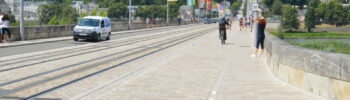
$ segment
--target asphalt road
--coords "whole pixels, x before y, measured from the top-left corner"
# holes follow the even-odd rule
[[[25,45],[10,47],[1,48],[0,51],[0,57],[15,55],[20,54],[47,50],[60,48],[64,47],[75,46],[93,43],[97,43],[96,42],[83,40],[80,40],[77,42],[72,39],[73,40],[69,40],[50,42],[46,43],[34,44]],[[114,40],[123,38],[128,37],[136,36],[141,35],[150,34],[163,31],[170,30],[183,27],[190,26],[192,25],[184,25],[182,26],[173,27],[169,27],[158,29],[154,29],[146,31],[132,32],[124,34],[123,33],[119,34],[115,34],[111,36],[111,39]]]

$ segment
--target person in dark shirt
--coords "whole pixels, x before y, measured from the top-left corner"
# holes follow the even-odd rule
[[[240,30],[241,32],[243,28],[244,29],[243,23],[243,19],[241,17],[239,21]]]
[[[228,21],[224,18],[226,17],[224,17],[220,19],[219,28],[219,36],[221,37],[222,34],[223,36],[223,40],[226,41],[227,39],[226,33],[227,25],[229,25]],[[220,33],[224,32],[223,33],[223,34]],[[225,44],[224,42],[223,44]]]
[[[256,42],[256,49],[253,55],[250,56],[254,57],[258,56],[263,55],[264,45],[265,35],[265,31],[264,33],[266,25],[267,24],[265,19],[261,16],[260,17],[259,15],[258,20],[254,20],[254,21],[258,26],[256,38],[257,39]],[[257,55],[259,50],[259,45],[261,50],[261,51],[260,55]]]

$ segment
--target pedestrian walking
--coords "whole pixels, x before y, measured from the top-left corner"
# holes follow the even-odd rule
[[[181,25],[181,18],[179,16],[177,20],[178,21],[178,25]]]
[[[148,17],[146,20],[146,28],[149,28],[150,20]]]
[[[2,23],[3,13],[0,12],[0,44],[3,40],[2,39]]]
[[[244,28],[243,24],[243,20],[244,19],[240,18],[239,23],[240,30],[241,32]]]
[[[233,19],[231,18],[229,18],[229,27],[231,31],[232,29]]]
[[[6,43],[7,41],[5,40],[9,40],[5,37],[8,36],[10,40],[11,38],[11,31],[9,30],[9,26],[10,20],[8,15],[3,15],[2,20],[1,18],[2,22],[0,23],[2,26],[2,35],[1,36],[2,40],[1,38],[2,42]],[[7,32],[7,36],[6,34]]]
[[[247,27],[250,28],[250,18],[249,18],[245,21],[247,21]]]
[[[247,19],[243,18],[243,31],[247,30],[246,29],[246,20]]]
[[[258,25],[256,41],[256,49],[254,53],[254,54],[251,55],[252,57],[261,56],[263,55],[264,49],[265,31],[264,33],[266,25],[267,24],[265,19],[263,18],[265,17],[259,16],[257,20],[254,20],[254,22]],[[258,55],[257,56],[259,49],[259,45],[261,50],[261,53]]]
[[[248,24],[249,20],[246,18],[244,18],[244,27],[245,25],[244,31],[245,31],[249,28]]]

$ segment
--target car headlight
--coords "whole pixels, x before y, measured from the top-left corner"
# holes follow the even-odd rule
[[[80,29],[75,29],[72,31],[77,32],[82,32],[82,30]]]
[[[95,30],[94,29],[90,29],[89,32],[95,32]]]

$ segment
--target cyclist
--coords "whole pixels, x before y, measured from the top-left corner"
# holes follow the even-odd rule
[[[221,41],[222,44],[225,44],[226,38],[227,40],[226,31],[227,25],[229,25],[228,21],[224,18],[226,17],[224,17],[220,19],[219,28],[219,34]]]

